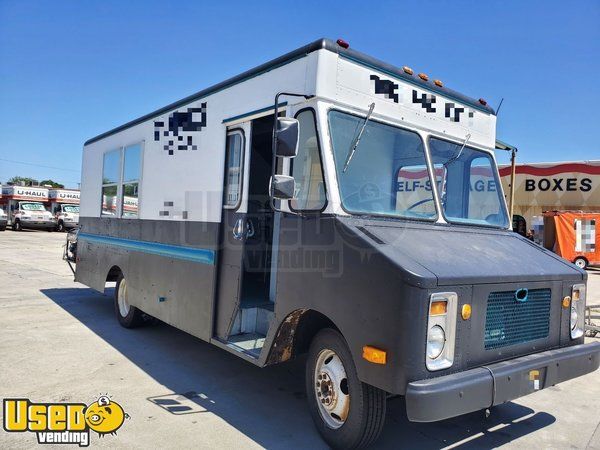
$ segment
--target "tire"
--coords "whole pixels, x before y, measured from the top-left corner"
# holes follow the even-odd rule
[[[349,449],[362,448],[370,445],[377,439],[383,428],[386,411],[386,392],[360,381],[348,346],[340,333],[330,328],[320,330],[311,343],[306,368],[306,388],[310,412],[317,428],[322,437],[333,449]],[[346,417],[340,416],[338,413],[345,413]],[[338,370],[341,362],[342,371]]]
[[[59,221],[56,227],[56,231],[59,232],[64,232],[65,230],[64,222],[63,221]]]
[[[585,258],[581,257],[579,257],[575,259],[573,263],[579,268],[584,270],[587,269],[588,263],[588,262]]]
[[[115,312],[120,325],[126,328],[135,328],[144,324],[144,313],[139,309],[131,305],[127,301],[127,284],[126,280],[122,274],[120,274],[117,281],[114,294],[114,302]]]
[[[12,226],[13,231],[22,231],[23,229],[21,222],[18,219]]]

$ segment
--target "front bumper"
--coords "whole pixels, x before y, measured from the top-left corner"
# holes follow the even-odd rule
[[[36,220],[21,220],[21,224],[23,228],[38,228],[42,229],[52,228],[56,227],[56,222],[54,221]]]
[[[436,378],[428,379],[409,383],[406,392],[406,407],[409,420],[415,422],[431,422],[449,418],[501,404],[567,380],[581,376],[594,371],[600,366],[600,342],[583,344],[530,355]]]

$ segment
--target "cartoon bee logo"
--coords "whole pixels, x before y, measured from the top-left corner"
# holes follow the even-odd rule
[[[113,401],[106,395],[101,395],[97,401],[89,405],[85,411],[85,419],[90,429],[96,432],[102,437],[107,434],[116,434],[116,432],[123,424],[125,419],[130,417],[117,402]]]

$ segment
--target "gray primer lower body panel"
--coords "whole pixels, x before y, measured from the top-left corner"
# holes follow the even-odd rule
[[[114,266],[118,266],[127,278],[130,303],[145,312],[169,324],[207,341],[212,337],[215,280],[216,272],[216,265],[183,260],[176,258],[127,249],[103,243],[91,242],[82,239],[78,246],[78,261],[76,269],[76,280],[97,290],[103,292],[109,270]],[[207,249],[216,253],[219,229],[219,224],[211,223],[95,218],[81,218],[81,233],[173,245],[189,248]]]

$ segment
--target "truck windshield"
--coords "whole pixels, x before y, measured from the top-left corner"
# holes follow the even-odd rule
[[[63,207],[63,211],[67,213],[79,213],[79,206],[71,205],[64,205]]]
[[[466,146],[461,143],[454,143],[434,138],[430,138],[429,145],[439,190],[444,215],[449,222],[508,227],[508,221],[496,168],[493,159],[488,153]]]
[[[381,215],[435,220],[436,212],[431,183],[427,173],[423,140],[414,132],[370,120],[366,125],[360,141],[360,151],[355,152],[351,162],[344,171],[348,151],[365,122],[364,118],[337,111],[330,111],[329,116],[329,125],[341,198],[344,209],[352,213],[370,215]]]
[[[43,204],[39,203],[21,203],[20,206],[22,210],[29,211],[45,211]]]

